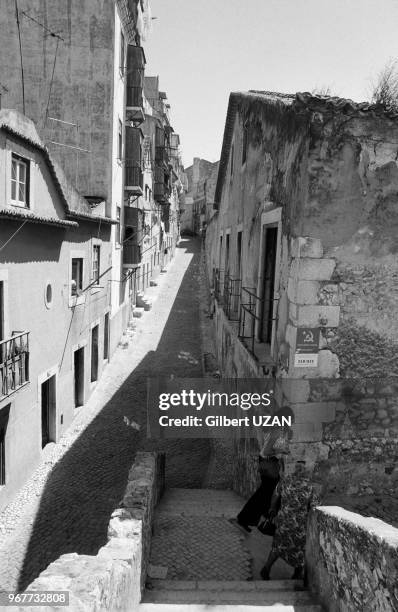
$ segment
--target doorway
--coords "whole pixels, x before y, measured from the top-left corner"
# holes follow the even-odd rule
[[[91,382],[94,382],[98,380],[98,346],[99,326],[97,325],[92,328],[91,339]]]
[[[273,322],[275,274],[278,232],[277,226],[263,226],[263,249],[262,266],[263,270],[262,281],[261,305],[259,335],[259,341],[270,344],[271,341]]]
[[[74,397],[75,407],[81,407],[84,403],[84,347],[81,347],[74,352]]]
[[[41,399],[42,433],[42,449],[50,442],[56,442],[56,375],[54,375],[41,384]]]
[[[104,339],[103,352],[103,356],[104,360],[109,360],[109,313],[106,313],[104,319]],[[130,277],[130,284],[131,282],[131,275]]]

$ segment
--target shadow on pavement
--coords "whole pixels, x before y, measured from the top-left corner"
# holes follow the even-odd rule
[[[100,547],[106,544],[108,523],[113,510],[117,508],[125,490],[127,476],[137,450],[161,449],[166,451],[166,482],[168,487],[200,487],[205,477],[210,455],[209,440],[184,440],[154,441],[146,439],[146,377],[151,376],[201,377],[201,342],[199,320],[200,297],[199,282],[200,245],[197,239],[181,242],[179,247],[194,255],[185,273],[156,351],[149,352],[118,390],[55,466],[49,475],[44,489],[19,578],[18,590],[23,590],[51,563],[64,554],[74,552],[81,554],[95,555]],[[196,364],[177,358],[180,351],[189,352],[197,360]],[[124,423],[125,416],[141,424],[142,430],[138,432]]]

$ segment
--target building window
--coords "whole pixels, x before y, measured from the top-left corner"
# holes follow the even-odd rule
[[[122,75],[124,75],[125,63],[125,38],[123,33],[121,30],[120,45],[120,71]]]
[[[100,279],[100,245],[93,245],[92,266],[92,279],[94,284],[99,285]]]
[[[50,309],[51,308],[53,299],[53,295],[52,286],[50,282],[47,282],[45,288],[45,296],[44,294],[45,304],[48,309]]]
[[[71,284],[71,296],[78,296],[82,292],[83,286],[83,258],[72,258]]]
[[[29,207],[29,161],[12,153],[11,168],[11,200],[12,204],[25,207]]]
[[[118,159],[121,160],[122,160],[123,156],[123,125],[120,119],[119,118],[118,145]]]

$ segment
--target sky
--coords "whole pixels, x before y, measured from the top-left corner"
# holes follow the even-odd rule
[[[256,89],[291,93],[329,87],[332,94],[360,101],[369,99],[372,85],[387,62],[398,57],[398,0],[150,0],[154,19],[152,33],[144,45],[147,61],[146,74],[160,76],[160,90],[166,91],[171,108],[170,116],[175,131],[180,134],[183,161],[186,167],[192,164],[193,156],[215,161],[220,157],[229,92]]]

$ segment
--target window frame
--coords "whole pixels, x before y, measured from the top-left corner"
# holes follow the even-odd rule
[[[30,209],[30,160],[12,151],[11,153],[10,176],[10,201],[12,205],[21,208]],[[22,165],[25,169],[25,180],[23,184],[24,186],[24,192],[25,199],[21,201],[18,197],[13,198],[13,183],[15,183],[15,196],[19,195],[19,187],[21,183],[20,178],[20,168]],[[17,170],[15,180],[13,177],[13,171],[14,163],[17,164]]]
[[[69,293],[69,307],[77,306],[84,303],[86,299],[86,293],[84,292],[84,288],[86,276],[85,264],[86,258],[86,253],[83,251],[71,251],[70,254],[69,277],[68,281]],[[81,288],[80,293],[72,294],[72,288],[73,260],[75,259],[82,260],[81,284]]]

